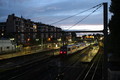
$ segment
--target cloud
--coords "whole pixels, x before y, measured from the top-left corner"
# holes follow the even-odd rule
[[[96,30],[103,30],[103,25],[78,25],[73,27],[69,26],[63,26],[63,29],[66,30],[75,30],[79,31],[79,30],[83,31]]]
[[[82,11],[90,8],[105,1],[110,3],[110,0],[89,0],[91,1],[87,0],[0,0],[0,21],[6,21],[6,19],[9,13],[10,14],[15,13],[15,16],[16,14],[19,18],[22,15],[24,18],[31,19],[34,21],[37,21],[42,22],[48,24],[50,24],[59,20],[70,16]],[[85,20],[84,19],[83,23],[79,23],[81,24],[87,24],[91,25],[96,24],[94,25],[98,24],[102,24],[102,11],[97,10],[99,11],[98,12],[92,15]],[[70,19],[64,21],[56,24],[54,25],[57,26],[72,25],[74,24],[81,19],[86,16],[89,12],[85,12],[87,13],[82,14]]]

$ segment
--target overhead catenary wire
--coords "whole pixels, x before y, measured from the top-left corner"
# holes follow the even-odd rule
[[[90,10],[97,7],[103,5],[101,4],[103,3],[99,4],[88,9],[81,12],[77,13],[73,15],[62,19],[57,21],[50,24],[51,25],[55,24],[68,19],[78,15]]]
[[[72,26],[67,29],[66,31],[67,31],[71,28],[75,26],[79,23],[81,22],[88,17],[99,9],[102,5],[100,5],[100,6],[96,8],[96,9],[86,16],[80,20]]]

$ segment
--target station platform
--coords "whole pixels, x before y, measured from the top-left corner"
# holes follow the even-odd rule
[[[91,48],[89,52],[84,54],[84,55],[81,59],[80,61],[83,62],[91,62],[92,60],[98,52],[99,50],[99,46],[95,46]]]
[[[32,54],[36,53],[41,52],[52,50],[51,48],[45,48],[47,49],[43,49],[31,50],[25,50],[18,52],[10,53],[6,54],[8,53],[4,54],[6,53],[3,54],[0,54],[0,60],[8,59],[11,58],[21,56]],[[55,48],[53,49],[59,49],[59,47]]]

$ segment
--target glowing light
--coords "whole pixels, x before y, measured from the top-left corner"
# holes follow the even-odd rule
[[[0,34],[3,36],[4,34],[5,33]]]
[[[34,23],[33,28],[36,29],[37,29],[37,27]]]
[[[30,41],[30,38],[28,38],[27,41]]]
[[[36,39],[36,41],[39,41],[39,39]]]
[[[62,54],[62,51],[60,51],[60,54]]]
[[[48,38],[48,41],[51,41],[51,38]]]
[[[16,39],[12,38],[10,38],[11,41],[12,39],[12,41]]]
[[[57,47],[58,47],[57,43],[56,46]]]
[[[94,38],[94,36],[86,36],[86,38]]]
[[[66,54],[66,52],[63,53]]]

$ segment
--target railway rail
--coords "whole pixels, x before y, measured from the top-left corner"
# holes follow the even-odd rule
[[[84,69],[81,73],[76,79],[77,80],[102,80],[102,68],[103,68],[102,64],[103,58],[103,54],[100,53],[104,50],[99,50],[98,54],[96,56],[90,64],[87,64],[87,67],[85,68]]]

